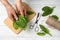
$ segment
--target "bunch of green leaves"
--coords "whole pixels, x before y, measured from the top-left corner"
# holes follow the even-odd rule
[[[54,7],[52,8],[48,6],[46,6],[42,8],[42,11],[44,11],[42,15],[43,16],[47,16],[51,14],[52,14]]]
[[[58,20],[60,18],[58,16],[54,15],[50,16]]]
[[[19,28],[25,29],[27,24],[28,20],[27,16],[24,17],[20,15],[16,15],[18,16],[18,20],[15,20],[14,18],[13,27],[17,30]],[[35,12],[29,11],[25,12],[29,15],[33,14]]]
[[[18,20],[14,20],[13,25],[13,27],[17,30],[19,28],[25,29],[27,25],[28,20],[27,17],[24,17],[20,15],[18,15]]]
[[[46,35],[44,34],[50,34],[48,35],[52,36],[49,31],[46,27],[40,24],[39,27],[40,25],[40,29],[44,32],[38,32],[37,35],[42,36]]]

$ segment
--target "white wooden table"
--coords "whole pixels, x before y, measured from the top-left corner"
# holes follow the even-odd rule
[[[48,26],[44,23],[43,24],[49,28],[50,31],[53,36],[51,37],[48,35],[42,37],[35,34],[37,33],[33,32],[23,31],[21,33],[17,35],[10,30],[3,22],[6,17],[7,17],[7,13],[5,8],[2,4],[1,2],[0,4],[0,40],[60,40],[60,31],[57,30],[53,28],[48,27]],[[41,10],[43,6],[56,6],[56,8],[54,10],[53,14],[59,15],[58,16],[60,19],[60,0],[27,0],[24,2],[28,3],[31,8],[37,13],[39,12],[42,13],[42,10]],[[43,19],[43,18],[42,17],[42,19]],[[32,21],[33,21],[33,20],[32,19]],[[39,21],[39,23],[40,23],[40,22]]]

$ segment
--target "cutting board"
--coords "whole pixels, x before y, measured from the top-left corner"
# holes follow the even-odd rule
[[[23,30],[20,28],[16,30],[13,28],[13,23],[9,18],[8,16],[4,21],[4,24],[8,25],[5,27],[7,27],[13,31],[14,33],[18,34]],[[32,18],[33,20],[33,17],[36,15],[34,11],[30,8],[28,4],[24,3],[22,4],[25,6],[26,10],[28,10],[34,12],[33,14],[29,15],[27,15],[29,22]],[[8,29],[8,31],[9,31],[9,30]]]

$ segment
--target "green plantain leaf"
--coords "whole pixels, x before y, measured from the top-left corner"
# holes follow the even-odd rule
[[[42,36],[44,36],[46,34],[42,32],[37,32],[37,35]]]
[[[42,15],[43,16],[47,16],[51,14],[52,14],[54,7],[52,8],[48,6],[46,6],[42,8],[42,11],[44,11]]]
[[[54,15],[52,15],[52,17],[58,20],[60,18],[58,16]]]
[[[40,26],[41,30],[50,35],[51,36],[52,36],[49,32],[49,30],[47,28],[40,24]]]
[[[35,12],[29,11],[25,12],[29,15],[33,14]]]
[[[16,20],[14,20],[13,25],[13,26],[16,30],[20,27],[16,24]]]

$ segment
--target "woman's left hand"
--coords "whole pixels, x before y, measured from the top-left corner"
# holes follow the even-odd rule
[[[22,0],[15,0],[14,3],[14,4],[16,8],[17,12],[23,16],[26,16],[26,10],[24,6],[22,4]]]

